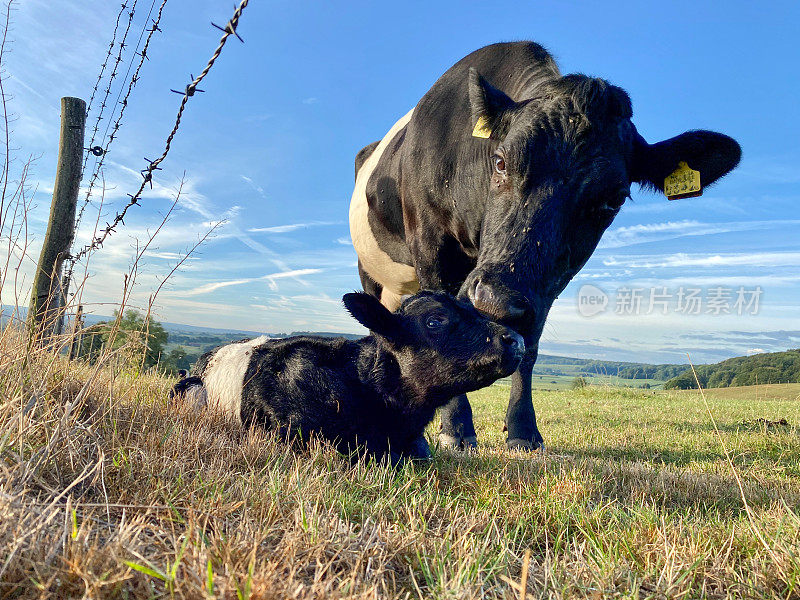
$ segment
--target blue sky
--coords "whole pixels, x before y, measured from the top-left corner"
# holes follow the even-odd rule
[[[800,150],[799,73],[796,37],[800,8],[796,2],[643,3],[545,2],[489,4],[483,2],[305,3],[252,0],[239,29],[247,44],[230,43],[189,107],[173,149],[141,207],[130,214],[126,226],[92,261],[83,300],[91,311],[107,315],[119,294],[136,245],[159,221],[184,170],[184,199],[140,267],[134,301],[141,306],[181,254],[216,220],[227,219],[214,236],[175,274],[158,296],[155,312],[163,321],[260,331],[361,331],[340,306],[340,294],[360,287],[346,221],[356,151],[383,135],[452,63],[481,45],[503,40],[534,39],[552,50],[563,72],[582,72],[606,78],[630,92],[637,129],[652,143],[695,127],[718,130],[738,138],[745,153],[740,168],[700,198],[669,202],[662,196],[636,190],[588,264],[556,302],[542,340],[542,351],[576,356],[658,361],[711,361],[743,353],[800,347]],[[36,257],[44,232],[54,172],[60,96],[89,97],[112,30],[119,3],[58,0],[24,0],[14,13],[13,48],[4,65],[10,76],[18,156],[37,155],[32,177],[39,189],[30,219],[32,257]],[[231,13],[231,0],[170,0],[113,150],[106,159],[106,212],[116,209],[138,186],[144,156],[159,155],[181,97],[170,93],[203,68],[220,35],[208,22],[224,23]],[[674,301],[680,288],[737,290],[743,286],[762,289],[758,314],[698,314],[646,309],[650,289],[664,287]],[[589,283],[610,297],[606,311],[588,318],[576,310],[580,288]],[[638,315],[618,314],[619,288],[643,289],[645,307]],[[137,36],[151,1],[140,0],[133,29]],[[87,240],[98,208],[91,208],[78,235]]]

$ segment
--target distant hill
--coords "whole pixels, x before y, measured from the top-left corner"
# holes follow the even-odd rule
[[[667,364],[663,365],[578,358],[539,354],[534,371],[534,386],[538,389],[568,389],[575,378],[585,378],[592,384],[636,387],[660,387],[663,382],[684,372],[689,365]],[[188,368],[203,353],[215,347],[234,341],[266,334],[272,337],[279,338],[301,335],[313,335],[325,337],[345,337],[349,339],[357,339],[364,336],[356,334],[317,332],[270,333],[191,325],[160,321],[168,336],[164,353],[179,352],[180,368]],[[111,316],[88,314],[85,318],[86,326],[110,320]],[[14,312],[13,307],[4,306],[0,316],[3,321]],[[23,320],[27,310],[21,306],[16,313]]]
[[[703,388],[726,387],[800,382],[800,348],[783,352],[767,353],[729,359],[715,364],[695,366],[698,379]],[[671,379],[664,384],[664,389],[693,389],[698,387],[691,369]]]
[[[612,375],[626,379],[659,380],[666,380],[682,373],[689,368],[689,364],[654,364],[575,358],[551,355],[539,354],[536,363],[536,369],[546,369],[550,365],[572,365],[583,374],[592,375]]]
[[[534,371],[534,386],[538,389],[566,389],[576,377],[584,377],[594,384],[636,387],[660,387],[664,381],[686,370],[689,365],[661,365],[576,358],[539,354]],[[165,350],[169,352],[179,349],[185,357],[183,365],[188,366],[194,363],[201,354],[217,346],[248,337],[254,337],[263,333],[248,331],[227,330],[186,326],[167,322],[161,322],[169,335]],[[326,332],[304,332],[268,333],[271,337],[279,338],[302,335],[310,335],[326,337],[344,337],[350,339],[358,339],[363,335]]]

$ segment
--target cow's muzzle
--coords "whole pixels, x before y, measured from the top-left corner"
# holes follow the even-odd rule
[[[520,294],[501,285],[487,280],[478,276],[466,289],[466,294],[470,301],[477,310],[497,321],[510,323],[522,320],[526,316],[530,317],[532,307],[529,301]]]

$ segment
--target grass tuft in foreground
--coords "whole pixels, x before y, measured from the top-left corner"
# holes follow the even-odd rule
[[[0,597],[373,598],[520,598],[524,551],[530,550],[527,597],[800,598],[800,518],[800,402],[794,397],[710,398],[710,403],[743,485],[754,521],[748,520],[737,485],[700,398],[686,393],[653,393],[599,387],[537,394],[536,407],[549,450],[544,456],[509,453],[503,449],[501,428],[507,389],[497,385],[473,395],[481,445],[476,455],[437,454],[431,464],[408,464],[395,471],[385,464],[348,462],[323,444],[295,453],[265,434],[167,404],[168,379],[63,361],[45,353],[29,356],[8,331],[0,343]],[[758,427],[758,419],[788,421],[781,427]]]

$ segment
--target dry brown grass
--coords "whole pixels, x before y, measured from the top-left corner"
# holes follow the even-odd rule
[[[524,552],[531,550],[526,583],[528,597],[798,597],[800,506],[797,429],[775,433],[726,431],[726,422],[740,420],[735,408],[716,415],[730,448],[759,532],[769,547],[762,546],[743,512],[738,488],[712,434],[702,428],[688,435],[667,421],[708,425],[686,409],[659,424],[646,422],[656,406],[680,406],[683,396],[597,390],[553,393],[538,400],[553,451],[542,458],[503,451],[498,433],[504,391],[492,388],[475,396],[479,422],[487,443],[472,457],[439,453],[430,465],[408,465],[396,471],[384,464],[350,462],[322,444],[298,453],[265,434],[167,404],[168,380],[121,369],[67,362],[44,351],[27,355],[11,329],[5,330],[0,349],[0,597],[373,598],[518,598]],[[644,407],[618,421],[603,416],[635,405]],[[628,428],[634,422],[648,430],[641,438]],[[606,430],[596,430],[605,417]]]
[[[713,430],[698,397],[688,394],[661,394],[597,388],[536,394],[536,407],[551,451],[545,456],[507,453],[500,430],[508,390],[497,386],[472,395],[482,443],[476,455],[437,454],[430,464],[407,464],[397,469],[371,462],[352,463],[323,444],[294,452],[266,434],[167,404],[168,379],[140,372],[142,363],[124,347],[104,356],[97,365],[66,361],[59,352],[70,340],[59,338],[47,349],[26,343],[12,319],[0,331],[0,598],[557,598],[800,598],[800,518],[800,406],[795,397],[751,395],[711,399],[719,431]],[[0,292],[6,303],[27,304],[22,267],[30,262],[27,216],[33,196],[25,181],[29,163],[20,163],[13,179],[5,94],[0,76],[0,121],[5,159],[0,179]],[[137,244],[117,309],[129,307],[140,261],[153,238]],[[85,262],[74,285],[73,311],[81,300],[89,266]],[[759,418],[792,424],[780,429],[752,426]],[[149,314],[160,285],[143,306]],[[721,450],[721,441],[731,450],[730,464]],[[743,480],[740,492],[731,465]]]

